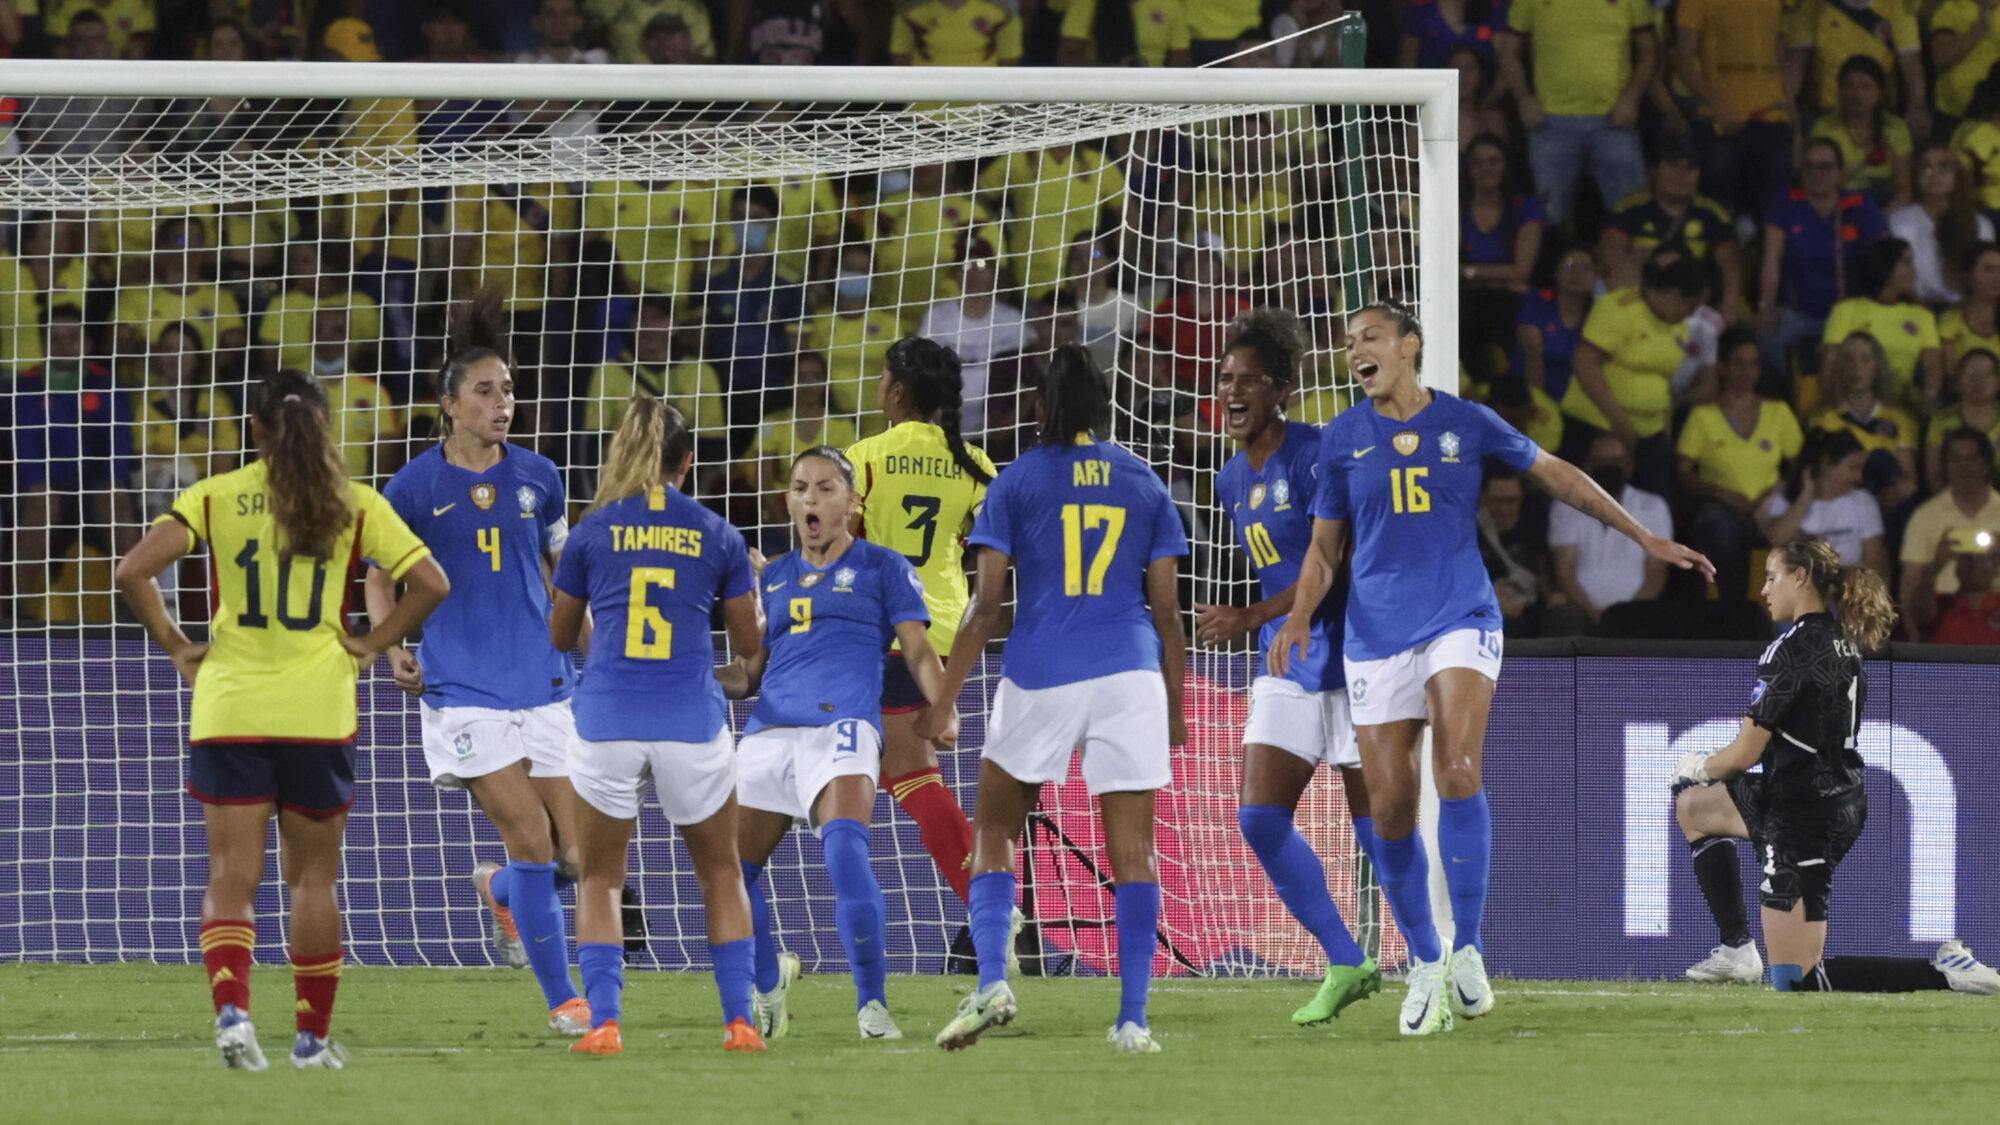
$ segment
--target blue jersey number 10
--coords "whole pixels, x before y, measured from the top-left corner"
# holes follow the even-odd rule
[[[647,567],[634,567],[630,579],[624,655],[628,658],[646,660],[667,660],[672,658],[672,625],[659,610],[650,603],[649,596],[654,587],[672,589],[676,586],[675,573],[671,568]]]
[[[1242,531],[1247,552],[1254,567],[1261,569],[1279,564],[1283,560],[1266,526],[1260,522],[1247,525]]]
[[[1127,511],[1121,507],[1097,504],[1063,506],[1065,595],[1102,595],[1105,576],[1113,560],[1126,521]],[[1083,561],[1083,532],[1103,527],[1104,534],[1085,574]]]

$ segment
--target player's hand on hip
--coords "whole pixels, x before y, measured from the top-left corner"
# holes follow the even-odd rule
[[[1682,544],[1656,536],[1649,535],[1643,545],[1648,555],[1684,570],[1697,570],[1708,580],[1712,582],[1716,573],[1714,564],[1703,554]]]
[[[1226,644],[1250,629],[1249,612],[1237,607],[1224,605],[1196,604],[1196,633],[1199,643],[1210,646],[1220,646]]]
[[[211,646],[206,643],[190,643],[170,656],[176,670],[189,686],[193,686],[199,669],[209,652]]]
[[[422,667],[412,652],[401,646],[394,646],[388,651],[393,675],[398,687],[413,697],[419,697],[424,693],[425,682]]]
[[[1297,620],[1295,615],[1288,619],[1277,635],[1267,658],[1269,673],[1275,676],[1283,676],[1288,672],[1295,650],[1302,656],[1308,652],[1311,643],[1308,623]]]

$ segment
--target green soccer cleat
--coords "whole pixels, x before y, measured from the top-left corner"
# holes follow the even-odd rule
[[[1357,966],[1331,965],[1315,998],[1292,1014],[1293,1022],[1301,1026],[1312,1026],[1332,1021],[1348,1006],[1381,991],[1382,976],[1376,961],[1369,958]]]

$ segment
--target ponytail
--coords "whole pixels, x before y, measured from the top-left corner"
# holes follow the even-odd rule
[[[904,387],[917,414],[939,426],[943,433],[954,463],[980,485],[990,484],[994,477],[972,454],[962,435],[963,377],[961,359],[951,348],[929,338],[913,336],[899,340],[889,348],[885,361],[892,381]]]
[[[353,520],[352,497],[346,466],[332,438],[330,409],[324,389],[315,379],[296,369],[285,369],[263,379],[252,391],[252,413],[266,437],[259,450],[266,465],[273,516],[281,537],[280,558],[300,555],[321,560],[330,557],[339,538]]]
[[[461,386],[473,366],[487,359],[497,359],[508,366],[512,365],[511,350],[507,335],[504,295],[496,286],[479,290],[470,300],[453,308],[450,313],[448,357],[439,370],[439,400],[456,397]],[[439,434],[448,438],[454,428],[449,414],[441,410],[438,419]]]
[[[1039,444],[1063,447],[1073,444],[1079,434],[1102,436],[1111,419],[1111,400],[1109,382],[1091,352],[1081,345],[1071,343],[1056,349],[1043,376],[1040,393],[1042,416]]]
[[[683,415],[675,406],[642,391],[634,395],[614,436],[599,476],[598,488],[586,515],[624,498],[667,487],[671,478],[679,472],[693,448],[693,438]]]
[[[1779,548],[1784,566],[1806,571],[1807,580],[1829,610],[1834,611],[1845,639],[1862,651],[1878,649],[1887,639],[1898,614],[1881,576],[1865,566],[1842,565],[1837,551],[1826,539],[1813,535],[1799,535]]]

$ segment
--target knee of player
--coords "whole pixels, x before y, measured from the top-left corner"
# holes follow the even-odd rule
[[[1240,831],[1253,852],[1261,856],[1280,847],[1293,829],[1294,823],[1291,812],[1279,806],[1265,805],[1239,806],[1238,818]]]

